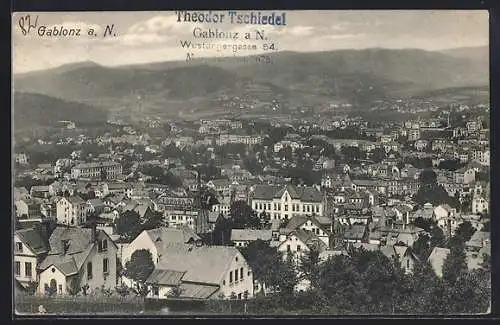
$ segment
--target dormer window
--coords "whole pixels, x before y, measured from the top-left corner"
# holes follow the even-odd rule
[[[23,247],[22,242],[16,242],[16,251],[20,253],[24,252],[23,251]]]

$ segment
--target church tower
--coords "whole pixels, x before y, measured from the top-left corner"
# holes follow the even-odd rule
[[[197,170],[197,184],[198,190],[195,199],[194,204],[195,208],[198,212],[198,216],[196,217],[195,226],[195,232],[200,235],[207,233],[209,229],[208,221],[208,217],[209,213],[208,208],[209,204],[205,201],[209,198],[204,199],[202,191],[201,182],[201,174],[199,170]]]

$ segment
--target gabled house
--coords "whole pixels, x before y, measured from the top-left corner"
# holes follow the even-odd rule
[[[446,248],[436,247],[435,246],[428,258],[428,261],[431,265],[434,271],[438,277],[442,277],[443,275],[443,267],[444,261],[450,252],[450,249]]]
[[[299,229],[312,232],[325,243],[327,247],[330,247],[329,239],[332,234],[331,229],[331,219],[324,217],[308,216],[302,215],[296,215],[286,224],[286,228],[291,230],[291,231]],[[322,224],[317,218],[328,219]]]
[[[269,213],[272,219],[290,219],[295,215],[323,215],[323,197],[320,191],[315,187],[311,187],[287,185],[283,186],[259,185],[255,185],[251,191],[251,206],[257,213],[265,212]]]
[[[122,263],[125,264],[136,250],[147,249],[153,254],[153,263],[157,264],[163,254],[163,250],[168,244],[172,243],[187,244],[199,242],[201,239],[193,230],[187,227],[183,227],[179,229],[173,228],[160,227],[155,229],[147,230],[142,231],[124,250],[122,254]]]
[[[36,267],[49,250],[47,239],[43,235],[38,229],[31,228],[29,229],[24,229],[15,231],[14,238],[14,278],[25,287],[30,282],[37,282],[38,279]]]
[[[105,232],[98,230],[94,227],[90,228],[57,227],[49,237],[49,250],[46,256],[38,265],[39,278],[38,293],[43,294],[51,291],[57,294],[69,294],[73,289],[88,285],[90,292],[103,287],[108,288],[114,288],[117,283],[117,247]]]
[[[283,258],[286,259],[290,253],[291,254],[295,263],[299,263],[300,259],[304,254],[312,249],[314,249],[320,252],[328,250],[328,247],[314,232],[301,229],[296,229],[298,230],[291,231],[287,236],[285,240],[278,245],[277,250],[283,254]]]
[[[159,299],[165,299],[173,288],[178,288],[180,298],[202,299],[229,298],[234,295],[237,299],[252,298],[254,292],[253,273],[244,257],[235,247],[219,246],[208,246],[190,245],[171,243],[164,247],[163,254],[154,271],[146,281],[152,287],[148,297]]]
[[[98,199],[91,199],[87,201],[87,208],[88,213],[94,213],[97,215],[98,215],[105,212],[106,208],[106,206],[102,200]]]
[[[399,263],[399,266],[404,270],[407,275],[413,272],[415,265],[419,260],[418,256],[412,251],[411,247],[394,245],[387,245],[380,248],[381,252],[388,257],[391,261],[396,259]]]

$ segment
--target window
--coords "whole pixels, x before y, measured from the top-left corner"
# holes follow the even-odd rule
[[[22,253],[23,251],[23,246],[21,242],[16,242],[16,251]]]
[[[176,216],[171,216],[171,220],[176,220]]]
[[[106,252],[107,250],[107,241],[105,238],[104,240],[100,240],[98,243],[98,251],[101,252]]]
[[[233,281],[233,275],[232,271],[230,271],[229,276],[229,282],[232,283]]]
[[[224,279],[223,281],[223,285],[226,285],[226,281]]]
[[[103,261],[103,272],[104,274],[108,274],[109,272],[109,265],[108,258],[104,258]]]
[[[300,252],[301,250],[301,245],[297,245],[297,251]]]
[[[239,277],[238,274],[239,276],[238,270],[237,268],[234,272],[235,276],[235,281],[236,283],[239,279]]]
[[[62,286],[60,283],[58,286],[58,293],[61,294],[62,294]]]
[[[291,250],[291,246],[289,245],[287,245],[287,251],[290,252]]]
[[[158,286],[154,286],[152,287],[153,295],[155,296],[159,296],[159,288]]]
[[[238,295],[238,299],[241,300],[242,299],[242,295],[240,292]]]
[[[406,265],[407,263],[407,268],[410,268],[410,261],[408,258]]]
[[[93,276],[92,271],[92,264],[93,263],[89,262],[87,264],[87,278],[88,280],[92,279]]]
[[[15,264],[15,275],[20,276],[21,272],[21,263],[16,261]]]
[[[284,205],[284,211],[288,211],[288,205]]]
[[[25,262],[25,276],[27,277],[31,277],[32,275],[32,263],[30,262]]]
[[[243,268],[240,268],[240,279],[243,280]]]

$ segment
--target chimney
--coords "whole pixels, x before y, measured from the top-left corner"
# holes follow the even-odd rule
[[[95,220],[93,220],[91,224],[91,242],[94,243],[97,241],[97,232],[96,227],[97,225]]]
[[[61,254],[64,255],[66,254],[69,247],[69,239],[62,239],[61,242],[61,250],[62,248]]]

